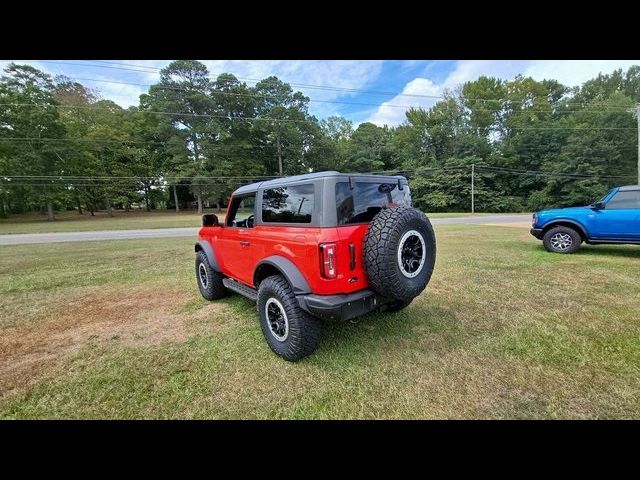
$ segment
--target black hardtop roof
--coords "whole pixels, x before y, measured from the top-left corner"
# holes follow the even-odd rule
[[[619,187],[619,190],[622,191],[633,191],[640,190],[640,185],[630,185],[626,186],[623,186]]]
[[[260,188],[280,186],[295,183],[320,179],[320,178],[335,177],[344,178],[346,182],[349,177],[354,177],[354,180],[363,179],[373,179],[383,181],[396,182],[399,180],[406,180],[406,177],[399,175],[385,175],[361,173],[342,173],[335,171],[325,171],[306,174],[285,177],[244,185],[235,190],[233,195],[254,192]]]

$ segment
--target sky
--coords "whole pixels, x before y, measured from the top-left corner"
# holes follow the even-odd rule
[[[405,112],[410,106],[427,108],[433,105],[445,90],[484,75],[509,80],[520,74],[539,80],[555,79],[567,86],[575,86],[602,73],[609,73],[619,68],[625,70],[635,64],[640,64],[637,60],[362,60],[203,60],[213,77],[221,73],[231,73],[250,85],[273,74],[310,98],[309,112],[321,119],[333,115],[342,115],[357,124],[369,121],[378,125],[397,125],[405,121]],[[41,60],[35,61],[13,60],[17,63],[26,63],[53,75],[65,75],[97,91],[103,99],[110,99],[124,107],[138,104],[138,96],[159,80],[159,70],[169,64],[171,60]],[[2,69],[12,61],[0,61]]]

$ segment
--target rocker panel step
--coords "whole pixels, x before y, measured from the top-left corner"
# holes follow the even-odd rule
[[[228,289],[244,296],[254,301],[258,300],[257,299],[257,290],[256,290],[237,281],[225,277],[222,281],[224,286]]]

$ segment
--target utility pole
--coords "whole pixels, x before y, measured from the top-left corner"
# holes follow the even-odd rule
[[[638,138],[638,183],[640,186],[640,105],[639,103],[636,107],[636,114],[638,125],[638,132],[637,130]]]
[[[475,191],[474,187],[475,173],[475,164],[472,164],[471,167],[471,213],[474,214],[475,210]],[[639,167],[640,169],[640,165],[639,163]]]

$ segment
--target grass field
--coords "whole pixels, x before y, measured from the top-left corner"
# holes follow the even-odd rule
[[[0,234],[21,234],[83,231],[112,230],[144,229],[182,227],[197,227],[201,225],[201,216],[191,211],[176,213],[172,211],[132,211],[128,212],[120,211],[114,211],[114,217],[109,217],[106,212],[99,212],[93,217],[87,213],[80,215],[76,212],[56,212],[56,221],[48,222],[45,215],[34,213],[19,215],[13,215],[6,219],[0,219]],[[433,213],[428,215],[433,218],[472,216],[467,213]],[[216,209],[210,209],[206,213],[215,213],[222,221],[225,216],[225,211],[220,212]],[[487,215],[479,212],[476,216]]]
[[[397,314],[370,314],[356,323],[326,323],[323,343],[313,356],[293,365],[272,354],[262,337],[253,303],[237,295],[211,304],[201,299],[194,281],[192,239],[166,239],[0,247],[0,418],[640,418],[640,248],[631,246],[586,246],[573,256],[549,254],[522,228],[452,225],[436,227],[439,255],[429,288],[404,311]]]
[[[196,227],[201,225],[201,216],[193,212],[184,212],[176,213],[172,211],[132,211],[128,212],[120,211],[114,211],[114,217],[109,217],[106,212],[99,212],[93,217],[88,213],[80,215],[76,212],[59,212],[55,214],[56,220],[52,222],[48,222],[45,215],[34,213],[22,215],[13,215],[6,219],[0,219],[0,234],[27,233],[39,233],[85,231],[112,230],[145,229],[179,227]],[[219,218],[224,218],[224,212],[220,213],[215,209],[206,211],[218,214]]]

